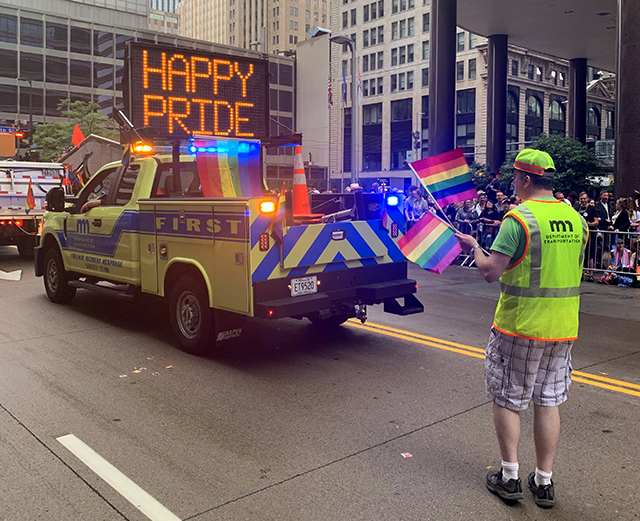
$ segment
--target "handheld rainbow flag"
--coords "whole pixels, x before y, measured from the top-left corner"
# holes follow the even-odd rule
[[[283,184],[277,203],[273,219],[268,230],[274,239],[281,243],[283,238],[283,230],[286,214],[286,210],[285,206],[286,202],[286,197],[285,184]]]
[[[122,165],[124,166],[125,170],[127,169],[131,161],[131,147],[128,143],[124,145],[123,155],[121,161]]]
[[[26,214],[28,215],[30,211],[36,207],[35,199],[33,193],[32,182],[31,177],[29,183],[27,193],[25,209]]]
[[[469,168],[461,148],[410,163],[411,168],[421,181],[427,190],[441,207],[454,203],[477,197],[477,191],[473,182]]]
[[[399,247],[406,258],[426,270],[440,274],[451,264],[462,250],[455,236],[455,231],[446,223],[434,214],[427,212],[398,242]]]

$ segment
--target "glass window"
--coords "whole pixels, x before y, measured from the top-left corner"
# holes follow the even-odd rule
[[[513,92],[509,91],[508,93],[507,100],[507,113],[510,114],[518,114],[519,112],[518,100],[516,95]]]
[[[399,49],[395,48],[391,50],[391,66],[394,66],[398,64],[398,50]]]
[[[423,16],[423,32],[429,32],[430,30],[430,13],[424,13]]]
[[[356,9],[352,9],[351,12],[351,26],[353,26],[357,24],[357,11]]]
[[[17,43],[17,17],[4,14],[0,14],[0,42],[11,43]]]
[[[43,25],[42,21],[34,20],[25,18],[21,18],[20,23],[20,41],[21,45],[24,45],[38,47],[43,47]]]
[[[365,97],[369,95],[369,84],[368,80],[364,80],[362,83],[363,97]]]
[[[70,32],[70,51],[75,53],[90,54],[91,52],[91,30],[89,29],[78,27],[73,27],[72,25]]]
[[[279,69],[280,83],[278,84],[285,86],[293,86],[293,66],[284,64],[279,64]]]
[[[376,43],[376,36],[377,32],[375,29],[371,29],[370,34],[370,43],[371,45],[375,45]]]
[[[414,75],[413,71],[408,71],[407,74],[407,90],[409,90],[413,89],[413,81]]]
[[[459,61],[456,65],[456,72],[457,76],[456,77],[457,81],[461,81],[464,80],[464,63],[463,61]]]
[[[125,35],[120,35],[116,34],[116,59],[124,59],[125,49],[125,43],[128,41],[133,39],[133,36]]]
[[[29,114],[30,109],[33,115],[43,115],[43,90],[40,88],[35,88],[31,89],[25,86],[21,86],[20,91],[20,100],[21,112],[24,114]]]
[[[123,90],[123,86],[122,81],[124,73],[124,67],[120,65],[116,65],[115,69],[116,77],[116,90],[122,92]]]
[[[270,61],[269,66],[269,73],[270,78],[269,80],[270,84],[278,84],[278,64]]]
[[[400,0],[400,11],[405,11],[407,8],[407,0]]]
[[[390,76],[391,85],[390,89],[392,93],[397,91],[397,76],[398,75],[394,74]]]
[[[457,52],[463,52],[465,49],[465,34],[463,33],[458,33],[457,36]]]
[[[412,99],[410,98],[404,99],[391,101],[391,122],[403,121],[407,121],[412,119]]]
[[[113,58],[113,34],[110,32],[95,30],[94,33],[94,55],[109,58]]]
[[[372,95],[372,96],[376,94],[376,81],[377,80],[374,79],[370,80],[370,95]]]
[[[543,81],[543,76],[542,71],[540,67],[536,67],[536,79],[541,82]]]
[[[398,22],[393,22],[391,26],[392,34],[391,39],[393,40],[391,41],[398,39]]]
[[[414,61],[414,44],[411,44],[407,46],[407,63],[410,63]]]
[[[380,18],[384,16],[384,0],[380,0],[379,2],[378,0],[378,17]]]
[[[475,112],[475,89],[468,89],[462,90],[456,92],[457,102],[457,114],[467,114]]]
[[[369,5],[365,5],[364,7],[363,5],[363,22],[368,22],[369,20]]]
[[[383,43],[384,41],[384,28],[385,27],[382,26],[378,27],[378,41],[379,43]]]
[[[362,58],[362,66],[363,72],[368,72],[369,68],[369,57],[368,55],[364,55]]]
[[[398,13],[399,11],[399,0],[392,0],[392,14]]]
[[[22,52],[20,55],[20,78],[30,79],[34,81],[43,81],[43,59],[42,55],[39,55]]]
[[[46,116],[60,116],[62,115],[61,111],[58,106],[60,102],[69,98],[67,91],[62,91],[46,90]]]
[[[406,63],[406,48],[407,47],[403,46],[399,48],[399,64],[403,64]]]
[[[13,51],[5,49],[0,49],[0,76],[14,79],[18,77],[17,56],[17,51]]]
[[[275,111],[279,110],[278,109],[278,91],[274,89],[270,89],[270,110]]]
[[[46,22],[46,48],[62,51],[68,51],[68,46],[67,38],[68,36],[68,26],[50,22]]]
[[[473,33],[469,33],[469,49],[474,49],[477,47],[478,37],[477,35]]]
[[[14,114],[18,112],[17,101],[17,94],[18,88],[14,85],[0,85],[0,111],[3,112],[14,113]],[[0,64],[0,68],[3,66]]]
[[[365,31],[363,31],[363,47],[368,47],[369,45],[369,31],[367,30]]]
[[[399,23],[399,37],[402,38],[406,37],[407,35],[407,25],[406,20],[401,20]]]
[[[113,77],[114,70],[112,65],[99,63],[93,63],[94,71],[94,87],[100,89],[113,89],[114,82]]]
[[[589,126],[600,127],[600,114],[597,108],[593,107],[588,108],[587,121],[587,125]]]
[[[527,115],[535,117],[541,117],[542,113],[541,108],[541,104],[539,100],[536,96],[530,95],[527,101]]]
[[[511,67],[511,72],[512,76],[518,76],[519,62],[516,60],[512,60]]]
[[[563,107],[561,103],[557,100],[553,100],[550,104],[549,110],[550,114],[550,119],[558,121],[564,121],[565,119]]]
[[[477,62],[476,59],[470,59],[468,65],[468,78],[471,79],[475,79],[476,77],[476,66]]]
[[[408,36],[414,36],[414,18],[412,17],[407,20],[408,26]]]
[[[381,77],[382,78],[378,78],[378,94],[382,94],[383,92],[383,78]]]
[[[58,83],[66,85],[68,84],[67,64],[67,60],[68,59],[50,56],[46,56],[46,81],[49,82]]]
[[[279,91],[279,110],[285,112],[292,112],[293,108],[293,93],[290,91]]]
[[[71,59],[70,62],[70,84],[78,86],[91,87],[92,74],[91,73],[91,63],[79,60]]]
[[[384,65],[384,53],[382,52],[378,52],[377,56],[378,60],[377,67],[379,69],[383,69]]]
[[[370,64],[370,68],[371,70],[375,70],[376,68],[376,54],[374,53],[370,55],[369,60]]]
[[[430,42],[425,40],[422,44],[422,59],[425,60],[429,60],[430,54]]]
[[[371,17],[371,19],[374,20],[377,18],[377,6],[376,2],[375,2],[370,5]]]
[[[534,69],[535,69],[533,65],[529,65],[528,70],[528,79],[533,80],[534,78]]]
[[[382,103],[375,103],[377,104],[365,105],[363,107],[363,125],[376,124],[382,123]]]
[[[429,69],[428,67],[422,69],[422,87],[428,87],[429,85]]]
[[[348,26],[348,11],[347,13],[346,11],[342,13],[342,28],[347,28]],[[292,11],[292,8],[289,9]]]
[[[401,73],[397,76],[399,76],[399,90],[401,91],[405,90],[406,86],[406,84],[405,73]]]

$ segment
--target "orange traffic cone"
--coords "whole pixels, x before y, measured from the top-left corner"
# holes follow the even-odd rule
[[[300,145],[296,145],[295,149],[294,164],[293,189],[293,204],[294,222],[301,224],[312,224],[322,222],[323,214],[311,214],[311,211],[303,161],[301,147]]]

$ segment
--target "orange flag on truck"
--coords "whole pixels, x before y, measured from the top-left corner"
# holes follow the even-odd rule
[[[85,137],[82,132],[78,124],[76,124],[73,132],[72,141],[72,142],[74,146],[79,147],[81,143],[85,140]]]

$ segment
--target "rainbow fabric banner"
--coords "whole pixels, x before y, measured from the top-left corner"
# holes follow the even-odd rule
[[[398,241],[398,246],[406,258],[426,270],[440,274],[451,264],[462,250],[455,237],[455,231],[446,223],[432,213],[428,212]]]
[[[282,243],[284,223],[285,223],[286,211],[286,195],[285,184],[283,184],[277,203],[273,219],[268,231],[269,231],[272,237]]]
[[[260,145],[254,142],[217,140],[213,139],[204,141],[195,141],[191,147],[192,153],[196,154],[196,161],[200,178],[203,195],[207,197],[221,198],[246,197],[259,197],[263,195],[260,155]]]
[[[469,168],[461,148],[414,162],[410,164],[412,168],[427,190],[441,207],[454,203],[477,197],[477,191],[473,182]]]

